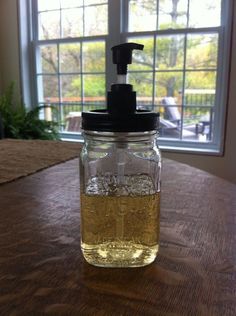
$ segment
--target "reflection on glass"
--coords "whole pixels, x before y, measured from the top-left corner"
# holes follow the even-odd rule
[[[149,72],[137,73],[132,73],[132,72],[128,74],[128,79],[129,83],[134,86],[133,87],[134,91],[137,91],[137,102],[139,109],[148,109],[152,110],[152,106],[153,104],[152,100],[153,90],[153,74]]]
[[[76,37],[83,36],[83,9],[81,8],[77,9],[70,9],[62,10],[62,37]]]
[[[178,104],[181,104],[181,97],[179,92],[181,91],[183,82],[183,73],[181,72],[158,72],[156,75],[156,100],[157,104],[162,104],[165,97],[170,97],[178,99]]]
[[[45,46],[40,46],[40,57],[38,66],[37,71],[39,73],[56,73],[58,70],[58,63],[57,50],[57,46],[55,45],[49,45]]]
[[[196,107],[192,106],[194,107],[186,107],[184,108],[183,119],[183,139],[187,139],[194,140],[203,141],[203,142],[211,140],[212,135],[213,121],[213,109],[210,109],[206,107]],[[191,132],[192,134],[189,133]]]
[[[39,14],[39,38],[40,40],[44,40],[51,39],[60,38],[60,11],[50,11],[48,12],[44,12]]]
[[[39,102],[43,102],[50,103],[59,102],[58,82],[58,77],[55,75],[47,75],[41,76],[42,75],[38,76],[38,86],[42,88],[38,90],[42,92],[41,93],[39,96]]]
[[[84,8],[85,20],[85,36],[103,35],[108,33],[108,14],[107,5],[99,5],[97,6],[89,6]]]
[[[59,48],[60,50],[60,71],[64,73],[80,72],[80,44],[78,43],[72,43],[70,44],[60,44]]]
[[[129,31],[133,32],[140,31],[147,31],[156,30],[157,26],[157,2],[152,0],[141,0],[137,1],[133,0],[129,0]]]
[[[65,102],[73,102],[77,101],[80,102],[81,100],[81,80],[80,76],[76,75],[61,75],[61,90],[62,100]]]
[[[216,68],[217,66],[217,59],[218,39],[218,35],[216,34],[196,34],[192,35],[188,35],[187,38],[187,49],[186,64],[186,68],[198,69],[211,68]]]
[[[60,0],[53,0],[47,1],[49,0],[38,0],[38,11],[44,11],[51,10],[60,9]]]
[[[185,28],[187,24],[187,16],[188,0],[177,0],[179,1],[171,0],[161,0],[163,1],[159,1],[159,14],[158,19],[159,25],[159,29],[165,29],[174,28],[172,29],[181,28]]]
[[[169,35],[167,36],[161,36],[157,37],[156,41],[157,45],[156,52],[157,52],[156,59],[156,69],[164,70],[165,69],[171,70],[174,69],[182,69],[183,67],[184,55],[184,35]]]
[[[154,38],[152,37],[138,37],[140,38],[134,37],[128,39],[128,42],[133,42],[141,44],[145,45],[144,46],[144,50],[142,51],[138,50],[134,50],[132,56],[132,63],[133,64],[129,65],[129,70],[152,70],[153,68],[153,52]]]
[[[105,42],[100,41],[98,42],[84,42],[82,48],[83,71],[86,72],[105,72]]]
[[[221,10],[221,0],[200,0],[202,1],[196,0],[191,0],[189,10],[190,10],[189,17],[189,27],[210,27],[219,26],[221,23],[221,18],[220,14]]]

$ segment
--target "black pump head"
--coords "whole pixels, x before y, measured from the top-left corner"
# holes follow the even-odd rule
[[[144,46],[145,45],[134,43],[126,43],[122,44],[112,47],[113,57],[113,63],[116,64],[117,64],[117,74],[122,75],[126,75],[127,73],[127,65],[132,63],[132,51],[135,49],[139,50],[143,50]]]

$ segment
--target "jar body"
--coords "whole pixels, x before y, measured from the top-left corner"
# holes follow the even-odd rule
[[[147,265],[155,260],[159,246],[160,182],[161,159],[160,152],[156,144],[156,132],[136,133],[119,133],[91,132],[85,131],[84,135],[85,141],[81,154],[80,165],[81,218],[81,248],[86,261],[93,265],[105,267],[135,267]]]

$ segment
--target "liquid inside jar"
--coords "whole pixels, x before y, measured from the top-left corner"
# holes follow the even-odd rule
[[[159,244],[159,224],[160,202],[160,193],[155,191],[153,181],[148,175],[140,174],[141,175],[123,176],[122,179],[116,176],[91,178],[87,184],[85,193],[81,193],[81,228],[82,240],[81,245],[84,257],[89,263],[97,266],[110,267],[133,267],[144,266],[154,261],[158,252]]]

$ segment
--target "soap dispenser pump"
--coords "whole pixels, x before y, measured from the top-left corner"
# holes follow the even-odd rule
[[[133,86],[127,83],[127,72],[128,64],[132,64],[132,52],[134,49],[139,50],[143,50],[144,46],[140,44],[132,43],[126,43],[112,47],[112,51],[113,63],[117,65],[117,83],[111,86],[111,91],[107,95],[107,106],[108,112],[112,115],[117,115],[124,116],[130,114],[134,114],[136,110],[136,92],[133,91]]]
[[[84,138],[84,145],[80,157],[81,243],[82,252],[86,261],[92,265],[104,267],[137,267],[149,264],[155,260],[159,247],[160,183],[161,155],[157,143],[158,113],[136,109],[136,93],[131,85],[126,83],[127,65],[132,63],[132,50],[137,49],[143,49],[143,45],[132,43],[125,43],[112,47],[113,61],[117,68],[117,83],[112,85],[107,95],[107,109],[91,111],[82,113],[82,126]]]

